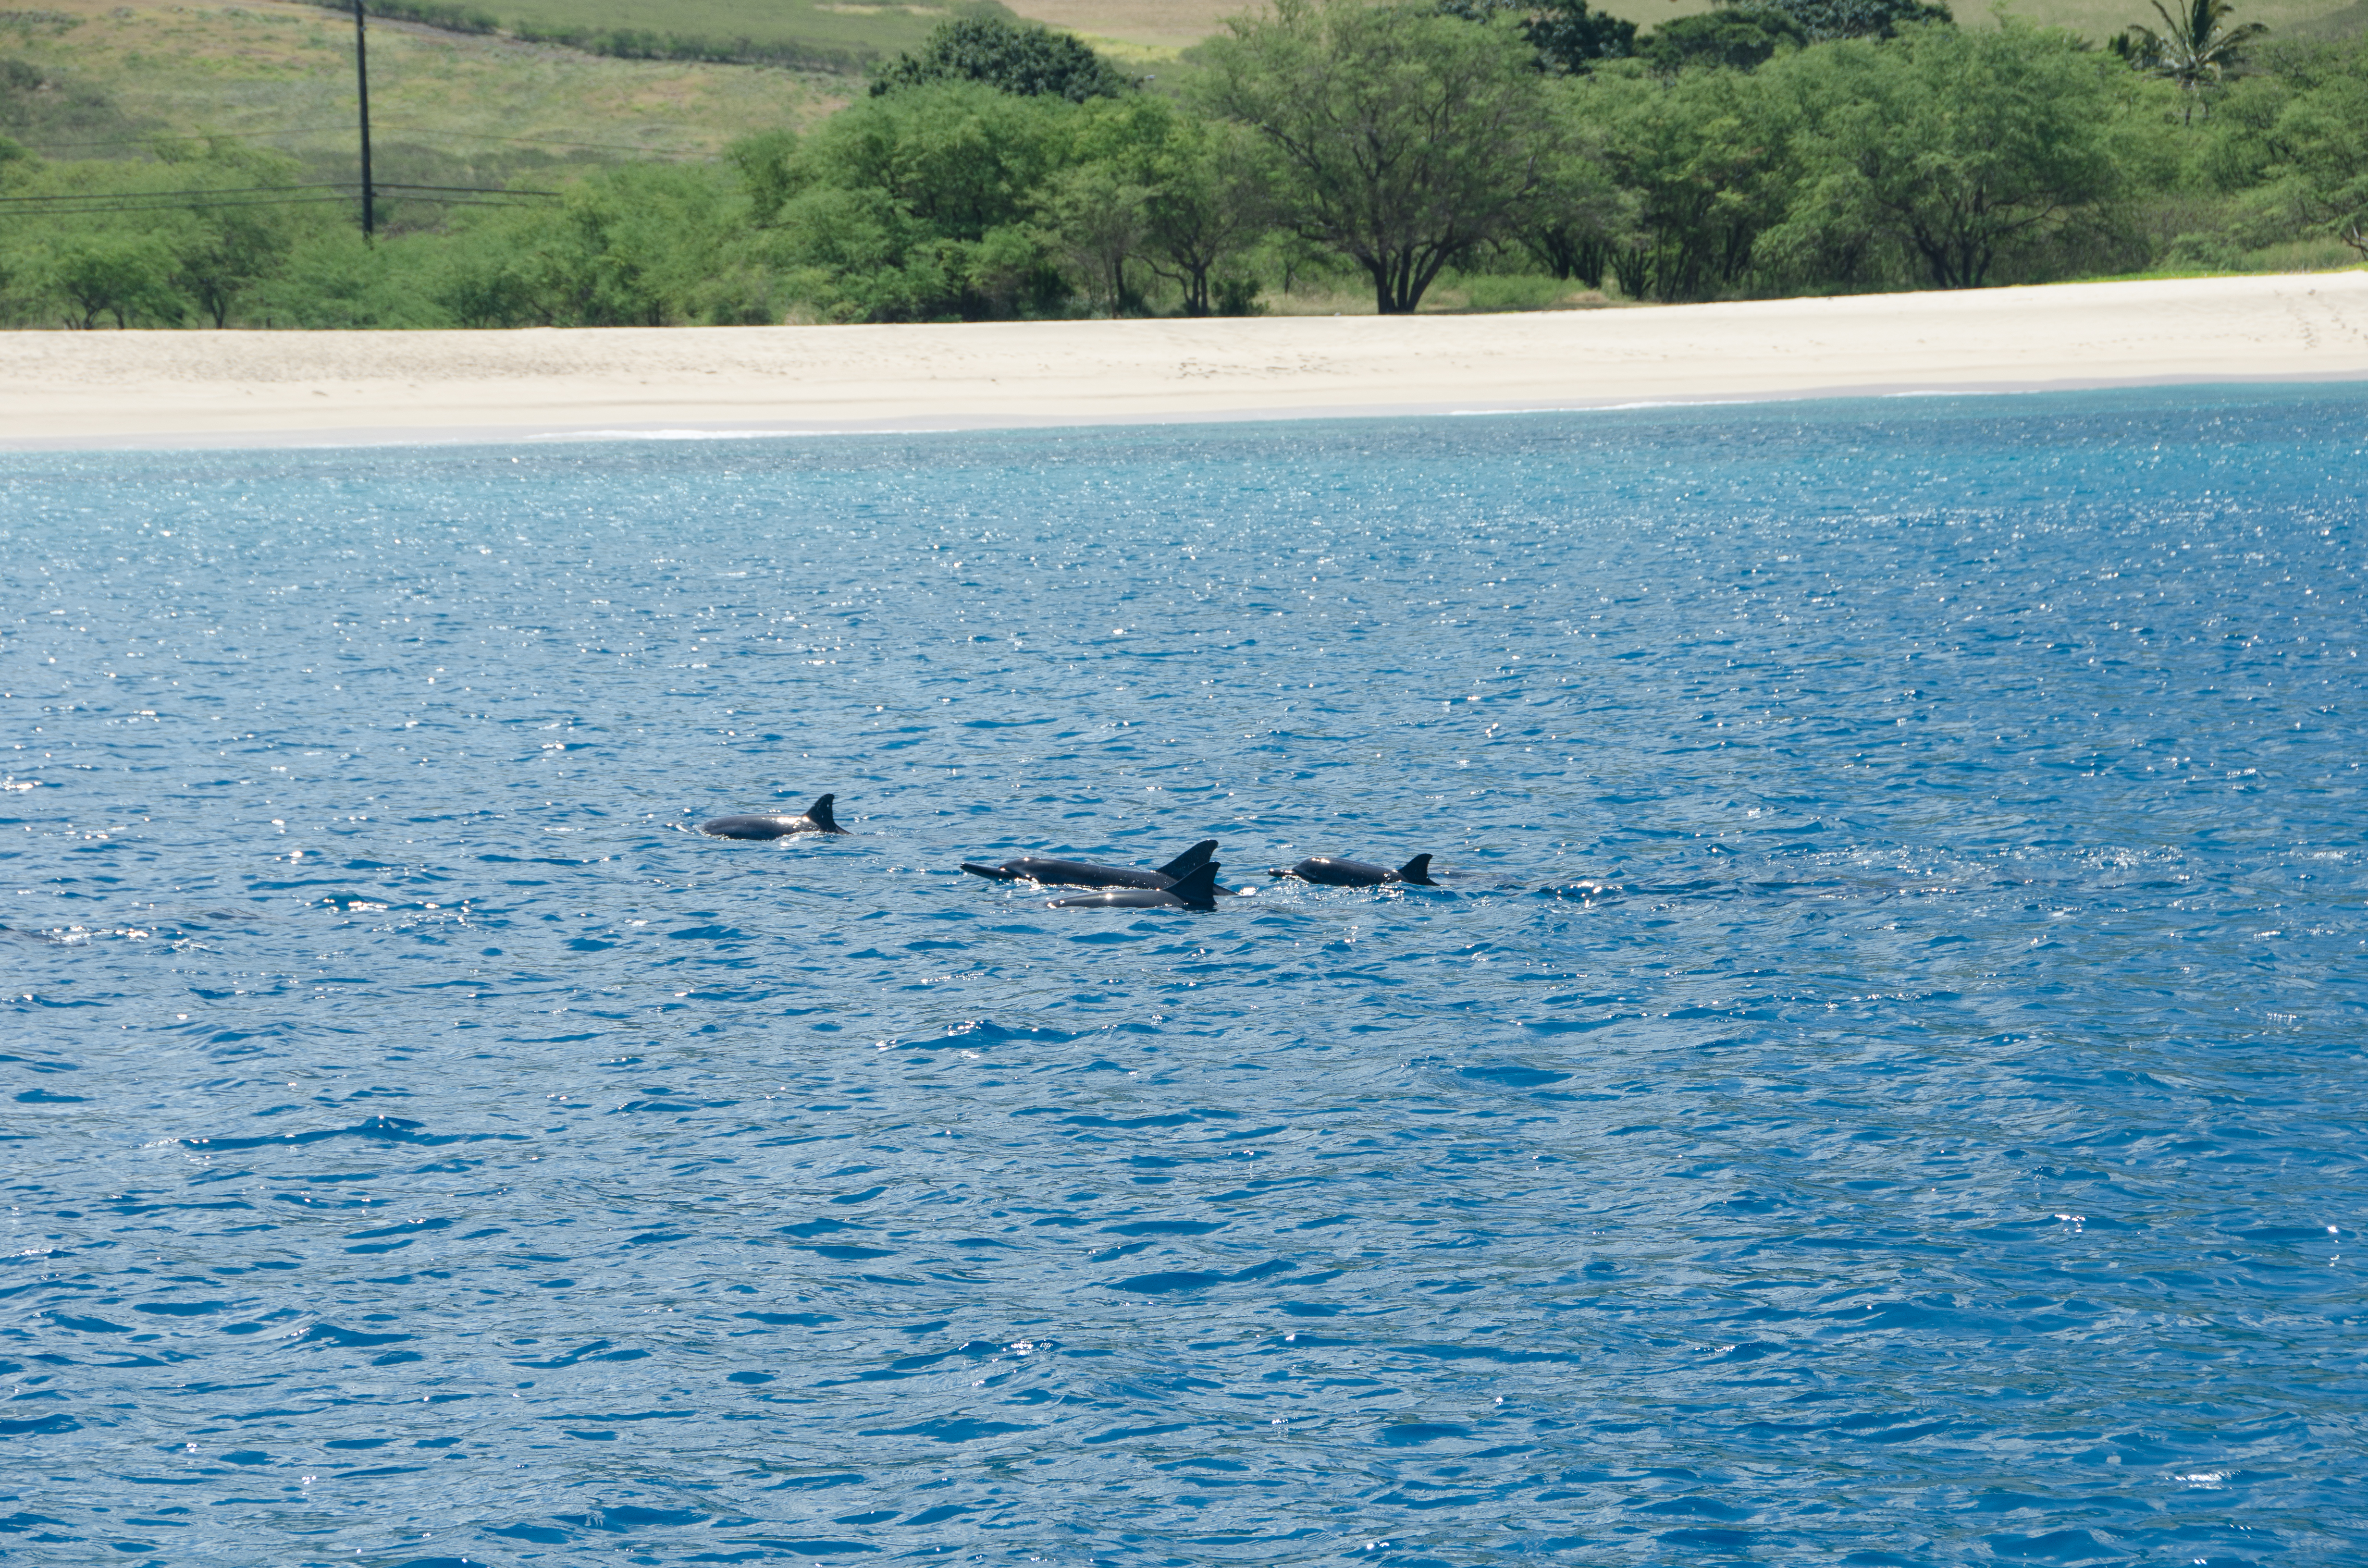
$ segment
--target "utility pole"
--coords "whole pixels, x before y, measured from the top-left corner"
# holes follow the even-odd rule
[[[366,29],[366,0],[353,0],[356,24],[356,51],[359,114],[359,145],[361,197],[361,228],[366,240],[375,235],[374,199],[369,112]]]

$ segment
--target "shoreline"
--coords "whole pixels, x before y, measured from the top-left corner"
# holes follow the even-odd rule
[[[2368,270],[1488,315],[1287,317],[908,325],[631,328],[463,332],[38,332],[0,334],[0,450],[162,449],[712,438],[1427,415],[1476,416],[1854,397],[1990,394],[2152,386],[2368,381]]]

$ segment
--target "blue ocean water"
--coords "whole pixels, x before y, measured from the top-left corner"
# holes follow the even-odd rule
[[[6,1268],[0,1270],[0,1557],[40,1563],[393,1564],[958,1561],[1001,1563],[2329,1563],[2368,1556],[2362,1506],[2362,550],[2368,388],[2151,392],[1074,433],[0,459],[0,869]],[[1036,851],[1155,864],[1208,835],[1244,896],[1206,914],[1071,911],[953,868]],[[1440,889],[1319,890],[1260,874],[1311,852],[1395,862],[1427,850],[1451,873]],[[797,807],[829,790],[850,836],[750,845],[700,836],[706,816]]]

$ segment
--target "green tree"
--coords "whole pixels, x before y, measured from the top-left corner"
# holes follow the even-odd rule
[[[1123,166],[1104,160],[1059,170],[1046,182],[1038,207],[1062,256],[1083,279],[1087,298],[1112,318],[1143,307],[1142,294],[1129,284],[1126,267],[1143,249],[1148,232],[1149,188],[1128,179]]]
[[[1099,235],[1087,248],[1102,254],[1123,236],[1124,258],[1175,287],[1186,315],[1205,317],[1218,310],[1224,279],[1234,278],[1237,296],[1243,282],[1235,269],[1271,223],[1267,161],[1254,135],[1236,124],[1208,120],[1156,96],[1139,94],[1085,105],[1077,113],[1069,154],[1076,165],[1051,177],[1055,199],[1044,210],[1048,222],[1075,259],[1079,238]],[[1088,290],[1098,301],[1142,302],[1137,290],[1122,284],[1122,263]],[[1109,209],[1099,211],[1089,191],[1102,191]]]
[[[2094,222],[2123,190],[2139,150],[2127,144],[2128,108],[2111,89],[2105,59],[2068,34],[2009,21],[1995,29],[1913,28],[1895,41],[1853,40],[1804,51],[1776,62],[1754,77],[1789,93],[1803,119],[1804,180],[1778,246],[1798,256],[1868,235],[1896,246],[1922,281],[1939,288],[1974,288],[1988,283],[2002,261],[2036,253],[2080,224]]]
[[[1606,146],[1605,127],[1583,112],[1582,90],[1577,84],[1565,84],[1555,97],[1564,125],[1542,188],[1527,209],[1515,235],[1520,248],[1558,280],[1577,279],[1591,289],[1602,288],[1615,254],[1634,241],[1638,203],[1614,182]]]
[[[1562,73],[1582,72],[1600,60],[1624,58],[1634,53],[1638,25],[1615,16],[1592,12],[1585,0],[1437,0],[1437,9],[1445,14],[1485,24],[1509,17],[1536,52],[1539,68]]]
[[[725,150],[724,161],[738,173],[749,203],[751,221],[761,227],[774,223],[783,204],[799,190],[802,176],[797,165],[798,138],[792,131],[780,129],[753,134],[735,141]]]
[[[1925,0],[1751,0],[1754,5],[1782,13],[1800,28],[1810,43],[1858,38],[1893,38],[1903,27],[1951,23],[1954,20],[1948,6]]]
[[[331,330],[449,327],[455,324],[432,296],[434,266],[444,237],[434,233],[412,233],[368,244],[349,223],[328,224],[301,238],[281,267],[249,290],[243,302],[241,315],[268,326]]]
[[[2332,234],[2368,258],[2368,40],[2342,52],[2329,51],[2282,106],[2265,141],[2271,159],[2264,172],[2264,191],[2293,213],[2305,230]]]
[[[1741,289],[1756,274],[1762,235],[1784,221],[1799,173],[1793,145],[1799,120],[1788,97],[1758,74],[1719,70],[1685,72],[1674,78],[1657,77],[1634,63],[1600,70],[1578,84],[1574,109],[1599,137],[1603,163],[1630,209],[1624,234],[1610,254],[1609,265],[1622,291],[1634,298],[1672,301],[1706,299]]]
[[[84,331],[97,327],[101,317],[111,317],[119,330],[136,324],[178,325],[184,305],[170,285],[174,258],[171,247],[159,236],[114,229],[60,237],[49,249],[42,275],[50,291],[67,305],[65,324]]]
[[[471,244],[477,236],[455,236],[443,245],[437,274],[427,287],[428,297],[461,328],[486,329],[552,324],[536,273],[506,234],[501,244]]]
[[[2176,82],[2189,96],[2187,116],[2191,116],[2203,88],[2218,85],[2227,72],[2241,63],[2248,46],[2269,30],[2260,23],[2230,24],[2231,0],[2192,0],[2176,15],[2156,0],[2152,6],[2166,28],[2162,34],[2135,24],[2112,41],[2112,51],[2137,69]]]
[[[291,247],[297,225],[290,221],[290,209],[258,204],[193,209],[197,220],[175,252],[173,282],[216,328],[226,328],[234,311],[253,290],[279,269]]]
[[[110,320],[117,327],[177,325],[188,314],[188,303],[173,285],[177,256],[193,225],[192,214],[172,201],[184,184],[153,164],[101,160],[43,161],[25,158],[21,174],[6,181],[13,202],[6,239],[30,317],[86,330]]]
[[[954,17],[936,27],[917,55],[903,54],[882,70],[869,88],[875,97],[921,85],[948,82],[974,82],[1019,96],[1047,96],[1080,103],[1098,97],[1116,97],[1130,90],[1133,83],[1073,34],[987,13]]]
[[[974,83],[944,83],[858,102],[818,126],[799,149],[798,184],[848,190],[877,190],[933,235],[973,242],[997,226],[1027,221],[1037,187],[1069,157],[1071,106],[1055,99],[1019,97]]]
[[[772,285],[750,253],[749,198],[742,181],[714,166],[643,164],[614,166],[571,185],[556,206],[522,207],[468,224],[438,245],[438,265],[426,287],[429,297],[463,324],[589,326],[757,324],[780,319]]]
[[[222,140],[207,142],[159,141],[144,160],[25,161],[24,172],[6,179],[11,194],[45,199],[12,206],[13,250],[22,319],[64,319],[75,324],[177,325],[195,317],[222,328],[244,314],[245,301],[256,287],[282,268],[301,235],[328,221],[325,211],[281,194],[300,178],[300,166],[288,157]]]
[[[244,299],[283,265],[300,233],[320,223],[319,209],[269,200],[271,190],[297,184],[302,167],[292,159],[272,152],[247,148],[225,139],[207,144],[162,143],[155,173],[160,181],[184,187],[189,195],[188,222],[175,226],[173,284],[217,329],[225,327]]]
[[[1383,314],[1411,312],[1443,268],[1515,233],[1547,176],[1557,129],[1531,48],[1506,23],[1475,26],[1425,6],[1365,5],[1357,0],[1278,0],[1270,15],[1231,20],[1227,32],[1201,46],[1206,68],[1195,92],[1208,110],[1253,128],[1270,144],[1281,171],[1277,205],[1283,223],[1347,257],[1368,275]]]
[[[1565,72],[1582,71],[1598,60],[1623,58],[1634,53],[1637,25],[1608,14],[1591,14],[1585,0],[1551,0],[1524,17],[1522,32],[1549,68]]]
[[[888,321],[989,319],[1055,307],[1065,288],[1043,246],[1038,219],[1042,194],[1053,173],[1074,163],[1073,105],[1053,97],[1015,97],[977,83],[939,83],[859,101],[818,126],[763,183],[778,198],[771,254],[808,308],[826,319]]]
[[[1258,291],[1242,267],[1243,259],[1273,225],[1272,176],[1263,146],[1241,125],[1179,115],[1154,161],[1146,206],[1146,263],[1178,289],[1187,316],[1247,312]]]
[[[1176,131],[1176,112],[1167,100],[1136,94],[1088,102],[1065,119],[1068,138],[1037,192],[1035,212],[1050,247],[1095,307],[1112,317],[1145,309],[1145,299],[1127,270],[1143,254],[1149,235],[1149,207],[1164,149]]]
[[[1669,74],[1687,68],[1709,67],[1748,71],[1763,63],[1783,48],[1798,48],[1809,41],[1807,32],[1790,12],[1768,5],[1724,8],[1673,19],[1656,28],[1636,51],[1658,71]]]

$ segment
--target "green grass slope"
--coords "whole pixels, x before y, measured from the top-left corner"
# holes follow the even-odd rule
[[[0,132],[57,159],[137,156],[148,136],[224,134],[290,153],[340,179],[352,177],[356,119],[350,21],[309,5],[263,0],[196,6],[158,0],[53,0],[40,12],[0,12]],[[807,124],[845,102],[853,80],[752,66],[604,58],[567,50],[381,21],[370,31],[371,93],[378,170],[382,178],[427,183],[495,183],[566,165],[648,156],[710,157],[736,137],[764,129]]]
[[[672,37],[812,50],[818,60],[832,59],[859,69],[865,62],[917,47],[929,29],[951,14],[947,6],[923,3],[882,5],[805,0],[676,0],[659,6],[645,0],[472,0],[508,28],[563,35]]]
[[[343,15],[308,0],[230,0],[192,6],[165,0],[48,0],[38,9],[0,9],[0,131],[51,157],[131,156],[155,132],[233,134],[294,153],[325,171],[353,158],[350,28]],[[382,20],[372,25],[373,96],[381,169],[389,179],[493,183],[553,165],[643,156],[711,156],[734,137],[763,129],[808,124],[861,90],[859,75],[684,60],[602,57],[574,49]],[[860,0],[418,0],[539,31],[601,31],[798,45],[848,61],[884,57],[915,46],[962,0],[881,5]],[[1129,63],[1156,67],[1219,27],[1245,0],[1012,0],[1017,12],[1083,34]],[[2368,0],[2240,0],[2238,14],[2295,39],[2346,37],[2368,28]],[[2145,0],[2024,0],[2017,14],[2102,37],[2140,17]],[[1602,0],[1607,7],[1649,25],[1706,6],[1707,0]]]
[[[2104,40],[2134,24],[2148,26],[2159,32],[2165,28],[2148,0],[2018,0],[2007,8],[2014,17],[2042,25],[2063,28],[2092,40]],[[2345,10],[2360,11],[2362,7],[2347,0],[2235,0],[2234,20],[2266,23],[2274,37],[2315,28]],[[1955,8],[1961,24],[1986,24],[1991,19],[1987,8],[1969,4],[1958,4]],[[2184,7],[2173,0],[2166,7],[2178,16]]]
[[[2348,40],[2368,32],[2368,0],[2356,0],[2351,4],[2321,17],[2289,22],[2282,31],[2287,36],[2303,41],[2321,41]]]
[[[953,15],[955,6],[1002,10],[997,0],[916,0],[897,4],[832,0],[688,0],[663,7],[642,0],[371,0],[376,15],[463,32],[507,32],[523,41],[550,42],[614,56],[770,64],[858,74],[895,53],[916,47],[932,28]],[[309,0],[331,11],[347,9],[347,0]]]
[[[1221,28],[1224,18],[1249,7],[1244,0],[1007,0],[1017,14],[1079,33],[1122,59],[1167,59]],[[2308,38],[2348,37],[2368,29],[2368,0],[2237,0],[2238,19],[2266,22],[2276,32]],[[2041,25],[2063,27],[2098,40],[2136,22],[2161,28],[2147,0],[2009,0],[2011,15]],[[1672,18],[1712,9],[1711,0],[1593,0],[1594,8],[1634,21],[1647,29]],[[1992,14],[1986,0],[1952,0],[1960,23],[1988,26]],[[543,0],[544,5],[566,6],[596,0]],[[711,0],[713,4],[756,3],[752,0]]]

